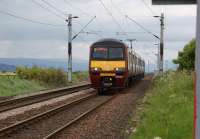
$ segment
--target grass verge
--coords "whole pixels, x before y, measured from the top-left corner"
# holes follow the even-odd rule
[[[37,79],[34,79],[34,78],[38,77],[36,76],[35,75],[33,79],[31,78],[25,79],[21,77],[23,75],[28,75],[26,74],[22,74],[19,76],[0,76],[0,97],[10,96],[14,96],[24,94],[34,93],[40,90],[56,88],[61,87],[68,86],[76,84],[80,84],[79,83],[84,81],[88,81],[88,76],[89,76],[87,71],[80,71],[78,72],[73,72],[72,76],[73,82],[71,83],[66,82],[66,83],[61,82],[61,83],[58,81],[56,81],[62,79],[63,81],[63,77],[62,74],[56,77],[58,78],[53,80],[48,80],[48,82],[43,82]],[[54,76],[50,75],[49,75],[45,77],[48,79],[54,78]],[[67,76],[64,76],[65,80],[67,79]],[[30,72],[30,75],[32,75],[32,72]],[[60,77],[61,75],[62,77]]]
[[[17,77],[12,77],[0,76],[0,96],[13,96],[21,94],[25,94],[38,91],[44,89],[45,89],[45,87],[34,81],[24,80],[26,79],[21,79],[16,76]]]
[[[142,109],[139,113],[140,121],[139,119],[138,126],[134,129],[134,133],[130,137],[130,139],[192,139],[193,119],[193,87],[192,76],[187,74],[186,72],[170,72],[161,77],[155,78],[152,89],[148,92],[146,97],[144,99],[144,103]]]

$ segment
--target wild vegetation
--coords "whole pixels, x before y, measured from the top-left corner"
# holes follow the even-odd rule
[[[144,99],[144,103],[140,112],[139,117],[140,117],[138,126],[136,127],[135,132],[130,138],[139,139],[155,139],[153,138],[162,139],[188,139],[192,138],[193,128],[193,115],[194,107],[193,105],[194,101],[192,72],[195,66],[195,51],[196,43],[194,38],[189,43],[185,45],[183,51],[179,52],[177,59],[173,60],[174,63],[179,65],[177,72],[169,72],[165,73],[161,76],[157,77],[153,82],[153,86],[149,91]]]
[[[66,85],[67,81],[67,77],[64,71],[60,69],[50,68],[43,68],[35,66],[31,67],[33,68],[21,67],[17,67],[16,72],[19,77],[19,78],[23,79],[32,80],[39,82],[41,84],[47,85],[50,86],[61,86]]]
[[[172,61],[174,62],[174,63],[179,65],[179,70],[184,70],[182,69],[189,70],[194,70],[195,60],[195,54],[196,42],[194,38],[193,40],[192,40],[187,44],[185,46],[183,50],[184,51],[179,52],[178,54],[178,58]]]
[[[148,94],[144,99],[144,103],[142,107],[142,111],[139,112],[140,117],[138,125],[135,130],[136,131],[129,139],[153,139],[157,137],[159,139],[192,139],[193,119],[193,83],[191,74],[183,71],[178,72],[169,72],[161,76],[154,80],[152,89],[146,94]]]

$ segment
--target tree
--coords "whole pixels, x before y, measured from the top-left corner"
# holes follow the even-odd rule
[[[190,70],[194,70],[195,64],[195,56],[196,40],[194,39],[192,40],[187,44],[185,46],[183,50],[184,51],[179,52],[178,55],[177,59],[174,59],[173,61],[174,63],[179,65],[178,69],[183,70],[183,69]]]

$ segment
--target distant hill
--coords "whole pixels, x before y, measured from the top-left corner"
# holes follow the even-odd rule
[[[0,58],[0,63],[4,64],[13,65],[16,67],[17,66],[22,66],[33,67],[31,66],[36,65],[42,67],[51,67],[65,69],[63,70],[67,71],[67,59],[39,59],[23,58]],[[73,71],[84,71],[88,70],[88,61],[86,60],[78,60],[74,59],[73,62]]]
[[[177,69],[177,65],[175,64],[170,60],[165,60],[164,63],[164,69],[165,71],[171,69],[172,70],[176,70]],[[152,72],[156,70],[157,70],[157,65],[153,64],[149,64],[149,68],[148,66],[148,63],[144,63],[146,64],[145,67],[146,65],[145,70],[147,72]]]
[[[16,69],[16,67],[12,65],[4,64],[0,63],[0,71],[14,72]]]
[[[65,69],[63,70],[67,71],[67,59],[39,59],[21,58],[0,58],[0,63],[3,64],[8,65],[6,66],[2,65],[1,67],[0,65],[0,70],[6,67],[8,67],[5,69],[11,70],[15,70],[15,67],[18,66],[22,66],[33,67],[31,66],[36,65],[42,67],[51,67]],[[86,60],[81,60],[73,59],[73,71],[84,71],[88,70],[88,61]],[[177,66],[171,61],[169,60],[165,60],[164,65],[165,69],[176,69]],[[148,69],[148,65],[146,62],[146,72],[151,72],[155,70],[155,65],[151,64],[150,64]]]

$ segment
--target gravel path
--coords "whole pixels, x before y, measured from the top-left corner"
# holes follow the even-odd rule
[[[9,125],[13,124],[28,118],[34,115],[44,112],[48,110],[56,107],[59,106],[63,105],[63,104],[73,100],[76,98],[78,98],[90,93],[95,93],[94,90],[95,89],[88,89],[86,90],[80,91],[76,93],[71,94],[63,96],[49,100],[26,106],[12,110],[4,112],[0,114],[0,128],[2,128]]]
[[[53,131],[64,125],[86,111],[100,104],[110,98],[110,96],[96,96],[92,98],[90,98],[90,99],[75,105],[70,107],[71,108],[66,109],[51,116],[49,116],[43,119],[31,124],[26,127],[19,130],[14,133],[9,135],[9,137],[2,137],[5,139],[30,139],[40,139],[51,133]]]
[[[143,79],[143,80],[132,87],[128,89],[123,91],[113,100],[106,105],[105,105],[100,108],[95,112],[79,122],[78,124],[74,125],[60,133],[56,138],[63,139],[124,139],[128,138],[129,134],[126,131],[130,123],[130,118],[132,117],[136,110],[136,108],[142,100],[145,94],[145,92],[149,86],[151,82],[151,77],[147,77]]]

